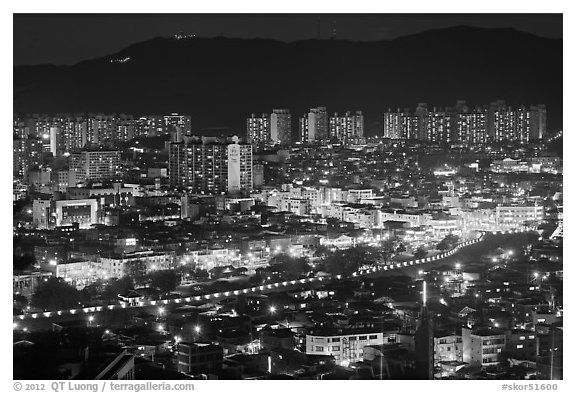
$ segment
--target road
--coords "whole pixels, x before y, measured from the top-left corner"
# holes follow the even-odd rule
[[[26,326],[32,327],[41,325],[45,327],[46,323],[33,323],[42,321],[50,324],[56,321],[86,319],[87,327],[91,323],[106,325],[106,321],[114,320],[116,315],[131,315],[141,312],[157,313],[158,307],[176,307],[187,304],[196,305],[209,301],[217,301],[227,298],[235,297],[241,294],[262,294],[270,292],[287,291],[298,288],[338,281],[385,274],[403,274],[414,275],[424,266],[431,266],[456,260],[456,255],[465,250],[475,251],[471,255],[480,255],[488,251],[489,247],[481,247],[487,238],[492,240],[499,235],[530,232],[530,229],[504,232],[481,233],[479,238],[461,243],[451,250],[426,258],[394,263],[386,266],[378,266],[365,270],[356,272],[348,277],[339,276],[325,277],[317,277],[279,282],[228,291],[164,300],[146,300],[134,306],[114,304],[103,306],[98,306],[20,315],[13,316],[13,321],[18,328]],[[88,321],[89,316],[98,316],[98,320]]]

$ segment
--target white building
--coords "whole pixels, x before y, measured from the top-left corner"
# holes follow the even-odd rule
[[[522,226],[526,223],[533,223],[542,220],[544,217],[544,210],[543,206],[534,205],[532,206],[496,206],[496,224],[501,228],[518,228]]]
[[[173,255],[166,253],[158,253],[151,251],[141,251],[139,252],[128,253],[116,256],[100,257],[98,262],[106,277],[110,277],[122,278],[126,273],[127,265],[131,263],[137,263],[141,260],[145,265],[145,270],[148,271],[169,269],[172,265],[173,261]]]
[[[506,335],[504,331],[486,328],[482,328],[473,330],[468,328],[462,328],[463,354],[463,361],[473,366],[480,366],[485,367],[498,364],[500,360],[499,357],[500,353],[506,349]]]
[[[462,336],[453,334],[454,335],[445,335],[434,337],[434,359],[435,363],[442,362],[449,362],[454,361],[463,362],[463,343]]]
[[[55,208],[56,226],[69,225],[75,223],[79,224],[80,228],[87,229],[91,227],[91,225],[99,223],[98,216],[98,201],[95,199],[78,199],[76,200],[63,200],[55,202]]]
[[[291,115],[288,109],[274,109],[270,117],[270,139],[274,142],[278,142],[281,144],[290,144],[292,139],[291,134]]]
[[[353,203],[360,203],[361,200],[365,199],[369,199],[373,198],[373,194],[372,189],[350,189],[349,191],[348,189],[347,201]]]
[[[53,260],[41,264],[41,270],[49,272],[54,276],[63,279],[68,283],[80,289],[99,279],[105,279],[105,273],[100,264],[95,262],[86,260],[63,262]]]
[[[364,347],[370,345],[380,345],[384,343],[385,335],[381,332],[365,330],[360,333],[355,331],[337,333],[315,334],[306,334],[306,354],[313,355],[330,355],[334,356],[337,364],[342,365],[347,365],[351,362],[363,361]]]

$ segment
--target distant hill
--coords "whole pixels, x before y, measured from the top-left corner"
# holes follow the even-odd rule
[[[245,118],[252,113],[268,113],[274,108],[291,108],[294,132],[297,128],[297,120],[309,107],[323,105],[328,107],[329,113],[356,110],[364,110],[367,134],[372,135],[381,131],[381,114],[390,107],[407,107],[414,109],[418,101],[441,107],[454,104],[457,99],[465,99],[469,105],[482,104],[501,98],[512,104],[546,104],[548,108],[549,130],[562,129],[562,40],[539,37],[511,29],[486,29],[461,26],[429,31],[388,41],[370,42],[356,42],[337,40],[308,40],[289,43],[262,39],[200,38],[180,39],[158,38],[135,44],[115,54],[69,66],[38,65],[14,67],[14,111],[21,113],[90,112],[145,114],[179,112],[192,115],[194,129],[221,128],[245,134]],[[110,60],[131,58],[123,63]]]

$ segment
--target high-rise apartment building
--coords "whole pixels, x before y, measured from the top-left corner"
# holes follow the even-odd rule
[[[353,143],[359,138],[364,137],[364,118],[361,111],[357,111],[353,114],[348,111],[343,116],[339,116],[337,112],[329,119],[330,135],[330,139],[344,144]]]
[[[219,194],[226,192],[233,193],[242,190],[250,190],[252,186],[252,146],[248,144],[241,144],[237,137],[224,139],[203,137],[201,139],[195,138],[187,138],[182,142],[169,144],[169,177],[171,186],[183,188],[194,193]]]
[[[389,107],[388,112],[384,113],[383,124],[383,137],[391,139],[400,139],[405,138],[404,125],[405,121],[405,117],[409,115],[405,112],[403,112],[398,108],[394,113]]]
[[[485,111],[475,111],[477,112],[463,113],[457,113],[455,116],[455,126],[453,130],[454,134],[453,140],[458,143],[469,145],[476,145],[486,143],[487,139],[487,115]]]
[[[75,183],[82,183],[88,181],[114,179],[121,176],[120,157],[120,151],[112,150],[84,150],[86,151],[75,152],[70,155],[69,166],[69,170],[73,179],[75,179]],[[75,184],[71,184],[73,187]]]
[[[328,118],[327,111],[325,107],[310,108],[309,113],[300,118],[300,140],[303,142],[312,142],[318,140],[324,140],[328,139]]]
[[[32,136],[25,138],[13,138],[13,169],[14,175],[22,178],[26,178],[29,169],[37,167],[42,163],[42,158],[44,151],[43,143],[41,139]]]
[[[287,145],[291,144],[292,140],[292,134],[291,115],[288,109],[274,109],[270,117],[270,138],[273,142],[277,142],[283,145]]]
[[[514,108],[506,105],[505,101],[501,100],[493,102],[487,108],[477,107],[470,110],[464,100],[458,100],[455,106],[442,109],[434,108],[430,110],[426,103],[419,103],[412,116],[408,110],[401,112],[399,108],[395,113],[390,110],[384,114],[383,123],[383,137],[393,139],[416,139],[433,143],[443,143],[469,145],[476,145],[494,141],[518,141],[523,143],[533,140],[541,139],[546,132],[546,109],[545,105],[532,106],[528,109],[523,106]]]
[[[265,113],[258,117],[254,115],[256,114],[252,114],[251,117],[247,118],[247,142],[251,144],[257,145],[263,143],[265,143],[271,140],[270,115]]]
[[[417,139],[422,140],[427,140],[428,138],[428,108],[426,103],[419,103],[415,111],[415,115],[417,119]]]
[[[450,143],[452,134],[451,127],[452,123],[450,114],[444,112],[436,111],[436,107],[435,109],[427,114],[426,127],[426,131],[424,139],[425,140],[432,143]]]
[[[173,114],[163,116],[165,128],[165,132],[170,133],[175,133],[179,128],[184,136],[190,136],[191,132],[191,116],[187,115],[181,115],[177,113],[171,113]]]
[[[531,140],[537,140],[542,139],[544,135],[547,131],[546,126],[546,106],[542,104],[530,107],[530,134],[529,136]]]

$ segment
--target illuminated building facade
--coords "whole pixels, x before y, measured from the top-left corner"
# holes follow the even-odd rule
[[[345,144],[354,143],[364,136],[364,117],[361,111],[357,111],[353,114],[348,111],[343,116],[339,116],[337,112],[329,119],[330,135],[330,139],[333,141]]]
[[[271,140],[270,127],[270,116],[267,114],[263,114],[258,117],[253,114],[247,120],[247,141],[248,143],[256,145],[267,142]]]
[[[300,118],[300,140],[303,142],[312,142],[318,140],[324,140],[328,139],[328,117],[326,107],[317,107],[315,108],[311,108],[308,114]]]
[[[169,179],[172,186],[186,189],[194,193],[219,194],[227,192],[237,192],[241,190],[250,190],[252,186],[252,145],[246,144],[240,144],[237,136],[226,140],[203,137],[202,139],[190,140],[178,143],[171,143],[169,149]]]
[[[287,145],[291,144],[292,140],[292,132],[291,115],[288,109],[274,109],[270,117],[270,138],[273,142],[282,144],[283,145]]]

